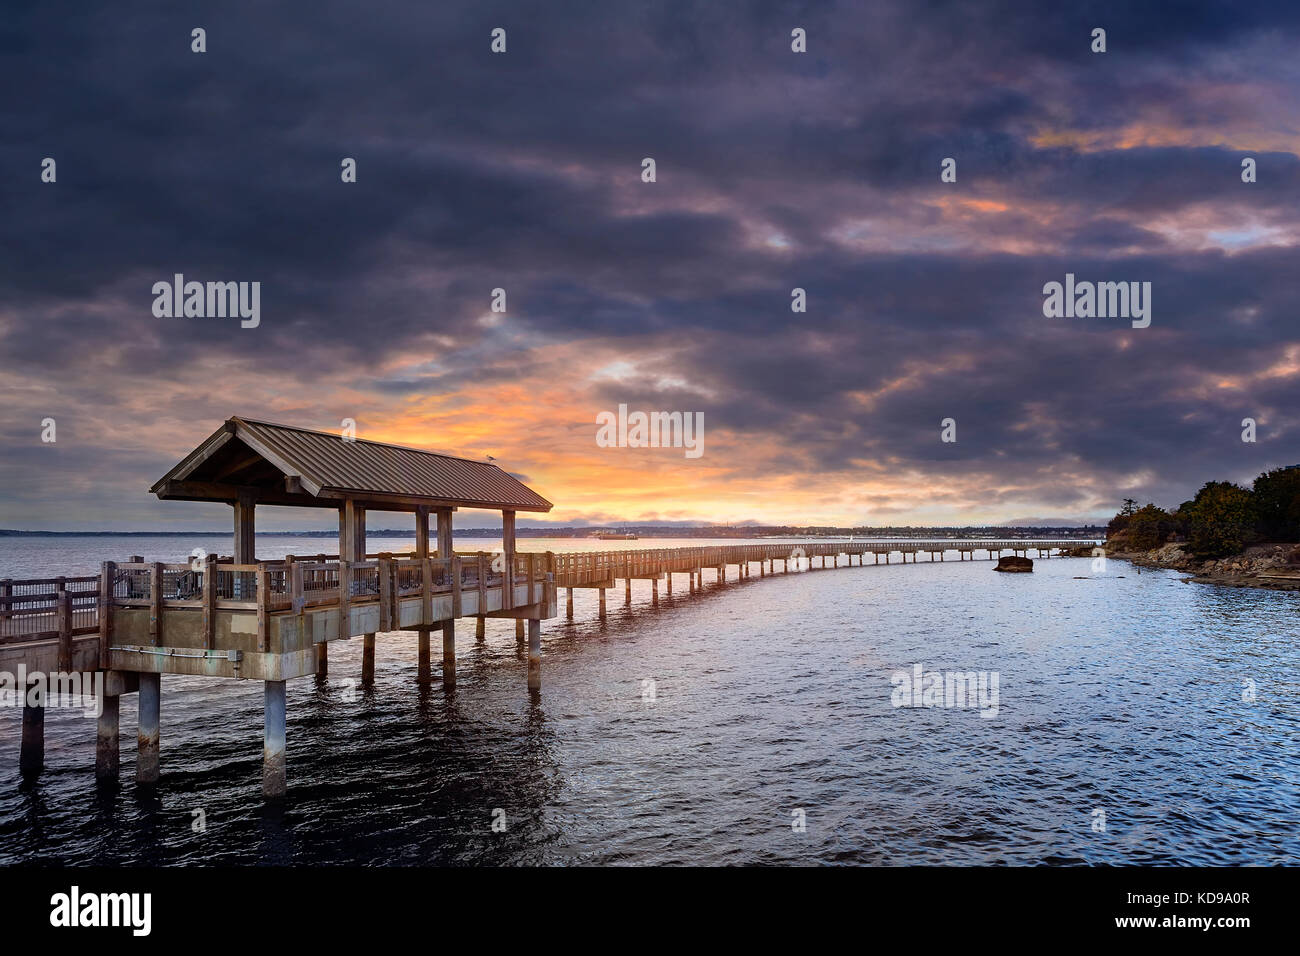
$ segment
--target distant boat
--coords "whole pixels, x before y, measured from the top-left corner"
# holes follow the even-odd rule
[[[605,532],[594,535],[598,540],[638,540],[639,536],[632,533],[624,533]]]

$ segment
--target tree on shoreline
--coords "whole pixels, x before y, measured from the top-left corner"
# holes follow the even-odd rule
[[[1175,529],[1174,517],[1151,502],[1143,507],[1134,511],[1129,520],[1127,527],[1127,536],[1129,547],[1138,550],[1151,550],[1164,544]]]
[[[1258,531],[1265,540],[1289,542],[1300,541],[1300,468],[1291,467],[1275,469],[1262,474],[1254,481],[1254,496],[1259,518]]]
[[[1188,515],[1188,541],[1193,552],[1208,557],[1221,557],[1239,552],[1259,538],[1255,528],[1259,519],[1252,492],[1230,482],[1207,482],[1198,492],[1191,504]]]

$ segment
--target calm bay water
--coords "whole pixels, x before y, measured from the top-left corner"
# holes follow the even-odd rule
[[[361,640],[331,646],[329,679],[289,683],[289,801],[267,808],[260,799],[261,684],[163,677],[161,785],[147,796],[133,784],[135,697],[122,698],[122,784],[114,790],[94,786],[94,724],[73,711],[47,711],[46,772],[31,785],[17,775],[19,711],[0,708],[0,864],[411,864],[1074,863],[1300,864],[1300,664],[1295,593],[1221,589],[1113,562],[1099,575],[1084,558],[1037,561],[1033,575],[994,575],[989,562],[944,561],[749,578],[690,597],[680,575],[674,597],[649,607],[649,582],[635,582],[633,609],[624,610],[622,589],[609,592],[609,621],[597,622],[595,592],[576,591],[576,622],[543,622],[543,690],[530,698],[512,621],[489,621],[485,643],[460,625],[456,688],[415,684],[415,635],[380,635],[374,689],[359,688]],[[184,560],[194,546],[229,554],[229,538],[0,538],[0,576],[94,573],[102,559]],[[999,674],[998,714],[984,719],[977,709],[894,708],[890,675],[920,664],[927,670],[990,671]],[[332,539],[258,538],[261,558],[333,549]],[[619,543],[525,539],[522,550],[684,546],[682,540]],[[411,541],[370,538],[370,550],[409,550]],[[458,550],[490,550],[499,543],[465,538]],[[206,833],[191,829],[197,809],[206,815]],[[1245,681],[1254,681],[1255,700],[1242,701]]]

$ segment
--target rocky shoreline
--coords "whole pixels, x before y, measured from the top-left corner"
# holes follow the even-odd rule
[[[1137,566],[1188,572],[1192,576],[1185,580],[1231,587],[1252,587],[1281,590],[1300,590],[1300,544],[1268,544],[1253,546],[1238,554],[1218,559],[1207,559],[1188,554],[1183,543],[1170,543],[1151,551],[1130,551],[1112,548],[1109,541],[1105,547],[1108,558],[1125,560]]]

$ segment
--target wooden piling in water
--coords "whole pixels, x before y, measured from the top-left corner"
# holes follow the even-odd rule
[[[362,672],[362,685],[368,685],[373,683],[374,679],[375,655],[375,642],[376,634],[367,632],[363,637]],[[425,649],[427,653],[427,635],[424,635]]]
[[[120,696],[116,694],[109,694],[105,685],[100,697],[100,711],[97,721],[95,774],[98,780],[114,780],[118,778],[120,770]]]
[[[454,623],[449,621],[442,625],[443,662],[442,669],[443,683],[445,687],[453,686],[455,682],[456,659],[455,648],[455,636]]]
[[[540,690],[541,674],[541,620],[536,618],[528,618],[528,672],[527,679],[529,690]]]
[[[44,750],[45,697],[45,691],[36,689],[35,683],[23,688],[24,697],[23,702],[20,753],[20,773],[25,776],[37,775],[43,770]]]
[[[265,681],[264,686],[264,721],[263,796],[271,799],[283,797],[287,791],[286,745],[287,739],[287,681]]]
[[[157,783],[159,778],[160,758],[160,674],[142,672],[139,677],[136,783],[148,785]]]
[[[431,628],[423,627],[417,631],[417,683],[428,683],[432,681],[431,645]],[[453,654],[454,652],[454,637],[453,639]]]

